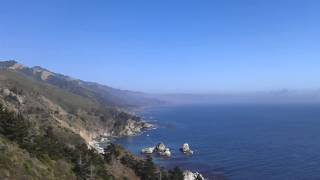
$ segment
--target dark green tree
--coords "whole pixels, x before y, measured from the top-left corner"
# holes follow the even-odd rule
[[[181,169],[177,167],[175,167],[175,168],[169,171],[169,178],[172,180],[183,180],[184,178],[183,173]]]

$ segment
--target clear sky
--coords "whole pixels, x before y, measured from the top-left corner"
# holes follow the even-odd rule
[[[0,59],[14,59],[28,66],[40,65],[53,71],[69,75],[78,78],[106,84],[117,88],[153,92],[173,92],[196,93],[254,91],[285,89],[305,89],[320,88],[320,0],[314,0],[89,0],[0,0]]]

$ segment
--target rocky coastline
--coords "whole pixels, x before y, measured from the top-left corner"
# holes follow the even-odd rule
[[[159,143],[155,146],[144,148],[141,151],[142,154],[150,155],[154,154],[154,153],[166,158],[170,158],[172,155],[170,148],[166,147],[167,146],[163,143]],[[185,170],[183,173],[184,177],[184,180],[206,180],[203,175],[198,172],[193,172],[189,170]],[[192,155],[193,153],[193,149],[192,151],[188,143],[184,143],[180,149],[180,151],[186,155]]]
[[[113,131],[109,133],[105,132],[104,133],[96,134],[87,142],[89,147],[90,148],[94,148],[98,152],[102,154],[104,153],[104,147],[105,147],[116,139],[119,138],[124,137],[135,136],[139,135],[144,132],[152,129],[156,127],[152,124],[143,120],[136,120],[128,119],[125,125],[119,130]]]
[[[104,153],[104,148],[117,139],[123,137],[134,136],[141,135],[142,133],[155,128],[155,125],[143,120],[136,120],[128,119],[126,125],[120,130],[116,136],[114,132],[101,134],[87,143],[90,148],[93,148],[98,152],[102,154]],[[168,147],[163,143],[158,143],[156,146],[148,147],[141,150],[141,153],[150,155],[154,153],[155,153],[165,158],[169,158],[173,155],[172,154],[169,147]],[[183,171],[184,180],[207,180],[203,175],[198,172],[193,172],[189,170],[184,170],[186,171]],[[186,155],[192,155],[193,153],[188,143],[184,143],[180,149],[180,151]]]

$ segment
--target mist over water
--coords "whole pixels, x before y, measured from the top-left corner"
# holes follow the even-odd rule
[[[163,142],[173,150],[173,157],[169,159],[164,159],[154,156],[155,162],[165,167],[170,167],[179,166],[186,169],[197,170],[211,178],[217,175],[222,175],[230,179],[320,179],[320,105],[313,104],[279,105],[254,105],[198,105],[155,107],[147,109],[140,114],[147,119],[155,121],[159,129],[147,132],[140,136],[120,139],[116,142],[123,145],[134,153],[139,154],[142,148],[155,145],[160,142]],[[179,152],[179,149],[184,142],[189,143],[195,154],[191,156],[185,156]]]

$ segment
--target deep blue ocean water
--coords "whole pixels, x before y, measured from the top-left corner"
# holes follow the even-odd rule
[[[125,138],[117,140],[117,143],[121,144],[136,154],[140,154],[142,148],[155,145],[159,142],[163,142],[173,150],[173,157],[169,159],[163,159],[158,157],[154,157],[156,163],[168,168],[175,166],[179,166],[186,169],[197,170],[212,179],[217,175],[222,175],[228,179],[242,180],[264,180],[277,179],[281,180],[310,179],[320,179],[320,105],[190,105],[184,106],[153,107],[147,109],[140,114],[146,119],[153,120],[158,125],[158,129],[146,132],[140,136]],[[190,156],[182,155],[178,150],[184,142],[188,142],[192,149],[196,151],[194,155]]]

